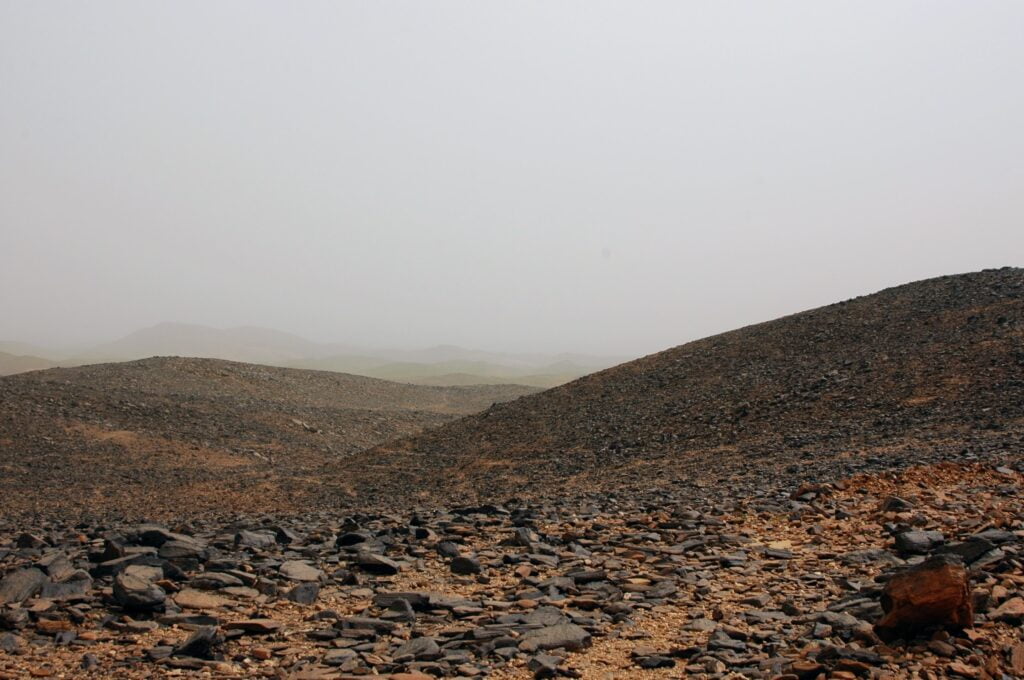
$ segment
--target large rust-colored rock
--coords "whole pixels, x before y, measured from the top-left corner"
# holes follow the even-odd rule
[[[939,555],[894,576],[887,584],[882,595],[882,605],[885,615],[875,625],[876,632],[882,639],[891,640],[930,626],[971,627],[974,617],[968,572],[961,559],[955,555]]]

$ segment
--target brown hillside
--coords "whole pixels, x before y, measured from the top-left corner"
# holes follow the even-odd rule
[[[375,444],[484,409],[496,401],[511,399],[534,390],[519,386],[431,387],[408,385],[337,373],[278,368],[208,359],[156,358],[130,362],[48,370],[0,378],[0,492],[7,514],[25,511],[141,514],[192,513],[206,509],[237,509],[276,510],[301,508],[325,465]]]
[[[961,448],[975,439],[978,446],[1019,433],[1024,422],[1024,269],[1006,268],[922,281],[693,342],[604,371],[370,451],[364,460],[377,466],[367,471],[384,490],[403,484],[444,494],[501,495],[529,488],[560,489],[568,482],[600,488],[647,487],[698,476],[734,481],[741,475],[795,474],[801,466],[853,457],[847,472],[876,455],[924,456],[923,451],[942,446]]]

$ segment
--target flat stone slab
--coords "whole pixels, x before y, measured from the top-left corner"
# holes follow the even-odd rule
[[[185,589],[176,594],[172,598],[177,605],[184,609],[190,609],[205,610],[222,608],[230,604],[229,600],[211,593],[192,589]]]

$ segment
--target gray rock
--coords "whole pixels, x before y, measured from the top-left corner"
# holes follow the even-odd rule
[[[995,545],[987,539],[977,536],[973,536],[962,542],[943,546],[939,552],[959,555],[965,563],[970,564],[976,561],[983,555],[995,548]]]
[[[411,623],[416,622],[416,614],[412,606],[408,600],[402,599],[395,599],[388,605],[387,610],[381,617],[386,619]]]
[[[372,535],[367,532],[357,531],[340,534],[337,538],[335,543],[337,547],[348,547],[365,543],[373,539]]]
[[[74,567],[63,552],[56,552],[45,556],[37,562],[37,566],[45,571],[53,582],[58,582],[66,580],[76,571]]]
[[[403,600],[407,602],[414,608],[424,609],[429,605],[431,598],[431,593],[427,592],[421,592],[412,591],[408,592],[379,592],[374,595],[374,603],[378,606],[387,608],[396,601]]]
[[[0,583],[0,603],[19,603],[37,594],[48,580],[47,576],[38,569],[30,568],[9,573]]]
[[[526,632],[522,637],[518,646],[520,650],[530,653],[543,650],[562,648],[571,651],[579,651],[591,644],[591,634],[576,624],[564,623]]]
[[[344,617],[339,617],[333,626],[339,629],[349,629],[356,628],[371,629],[376,631],[389,632],[398,627],[397,623],[376,618],[359,616],[348,616]]]
[[[935,548],[943,544],[945,540],[944,535],[938,531],[907,531],[895,535],[895,545],[898,552],[903,555],[909,555],[914,554],[923,555],[927,554]]]
[[[203,659],[211,659],[214,651],[223,643],[223,638],[220,634],[218,628],[213,626],[204,626],[197,629],[186,641],[174,648],[173,655],[191,657]]]
[[[311,582],[305,582],[297,585],[289,591],[285,593],[284,597],[288,600],[299,604],[308,605],[312,604],[317,598],[320,591],[320,587],[317,583]]]
[[[147,547],[140,549],[148,552],[134,552],[121,557],[99,563],[90,569],[90,573],[97,578],[114,575],[129,565],[156,560],[156,549]]]
[[[543,606],[533,610],[523,617],[524,622],[528,624],[537,624],[545,626],[553,626],[559,624],[568,622],[568,618],[563,614],[562,610],[552,606]]]
[[[138,525],[132,533],[136,536],[139,543],[146,546],[159,547],[168,541],[174,540],[181,536],[170,531],[164,527],[153,524]]]
[[[974,538],[986,540],[998,545],[1003,543],[1017,541],[1017,536],[1013,532],[1001,529],[993,528],[981,532],[970,538]]]
[[[113,587],[113,594],[116,601],[124,607],[130,609],[147,610],[157,608],[165,602],[167,593],[153,582],[162,576],[162,572],[159,568],[139,565],[129,565],[115,577]]]
[[[25,627],[30,621],[29,612],[24,609],[18,609],[0,608],[0,629],[6,629],[17,630]]]
[[[91,589],[93,584],[92,580],[85,571],[76,571],[75,575],[81,575],[81,578],[73,578],[61,583],[47,583],[43,585],[40,593],[40,597],[51,600],[60,601],[84,597],[88,594]]]
[[[838,630],[849,630],[859,625],[861,621],[855,617],[845,612],[839,612],[825,611],[816,615],[814,620]]]
[[[558,666],[562,660],[558,657],[544,654],[537,654],[530,659],[527,663],[527,669],[534,673],[534,678],[540,679],[557,677],[559,674]]]
[[[537,546],[541,541],[540,536],[533,530],[527,527],[516,527],[512,537],[509,541],[510,544],[524,547],[534,552]]]
[[[29,533],[22,533],[16,540],[16,547],[24,549],[40,549],[46,546],[47,544],[45,540],[39,537]]]
[[[264,531],[255,531],[241,530],[235,536],[235,544],[240,547],[258,549],[265,549],[275,546],[277,542],[277,538],[275,534]]]
[[[903,561],[884,549],[867,549],[849,552],[840,556],[840,560],[845,564],[850,565],[882,564],[894,566],[903,564]]]
[[[450,568],[453,574],[462,575],[471,575],[481,573],[482,569],[480,562],[477,559],[465,556],[460,556],[453,559],[450,564]]]
[[[195,540],[189,539],[184,540],[176,539],[164,542],[159,548],[158,554],[160,558],[172,560],[174,559],[195,558],[201,558],[204,554],[205,546]]]
[[[280,574],[289,580],[307,582],[318,582],[326,579],[325,574],[320,570],[305,562],[293,560],[284,562],[279,569]]]
[[[665,655],[658,654],[652,655],[639,656],[634,659],[634,662],[638,667],[646,669],[674,668],[676,661]]]
[[[23,640],[18,636],[11,633],[5,633],[0,636],[0,649],[8,654],[12,654],[20,650],[23,645]]]
[[[365,552],[358,555],[357,562],[358,566],[363,570],[369,573],[379,575],[394,575],[399,573],[400,567],[398,563],[386,557],[372,553]]]
[[[276,541],[281,544],[286,545],[290,545],[294,543],[299,543],[301,539],[300,535],[286,527],[276,526],[271,528],[275,534]]]
[[[884,512],[900,512],[911,509],[915,506],[911,502],[896,496],[890,496],[883,500],[880,509]]]
[[[283,624],[271,619],[261,618],[259,619],[249,619],[230,622],[223,625],[223,630],[233,630],[242,631],[246,633],[266,635],[276,632],[282,628]]]
[[[327,652],[323,658],[323,663],[329,666],[339,666],[357,657],[358,653],[351,649],[345,648],[340,649],[334,649]]]
[[[441,657],[441,650],[439,646],[432,638],[426,637],[420,637],[409,640],[396,649],[392,656],[397,660],[407,657],[411,657],[420,660],[432,660]]]
[[[222,588],[243,586],[242,580],[230,574],[223,572],[201,572],[189,580],[188,584],[190,587],[202,590],[217,590]]]
[[[452,559],[461,555],[461,550],[457,543],[447,541],[442,541],[436,545],[436,550],[441,557]]]
[[[698,618],[692,620],[683,626],[684,630],[696,632],[705,632],[714,630],[717,628],[718,624],[713,620],[705,618]]]

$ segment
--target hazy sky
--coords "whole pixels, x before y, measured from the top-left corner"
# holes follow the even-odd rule
[[[109,339],[161,321],[274,327],[316,339],[412,346],[451,343],[486,349],[641,353],[908,281],[1024,261],[1024,1],[890,2],[590,2],[380,2],[52,2],[0,0],[0,339],[56,343]]]

